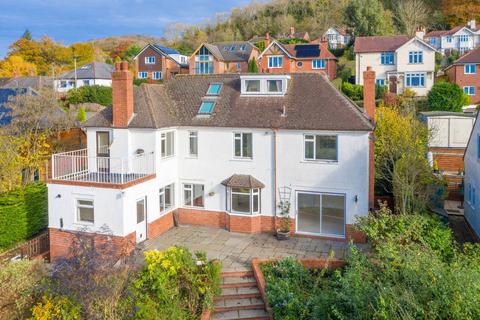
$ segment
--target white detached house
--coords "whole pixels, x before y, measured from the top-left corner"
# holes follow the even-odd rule
[[[80,230],[100,235],[107,226],[111,236],[120,241],[140,242],[157,236],[174,226],[174,215],[180,223],[212,226],[236,232],[272,232],[276,230],[279,200],[289,201],[291,205],[290,215],[294,234],[344,240],[351,238],[361,241],[363,237],[351,228],[357,216],[365,216],[373,205],[373,158],[370,153],[372,124],[374,109],[374,74],[370,71],[365,93],[368,115],[337,91],[324,75],[311,73],[307,74],[276,75],[262,74],[180,75],[165,84],[144,84],[134,89],[127,62],[118,64],[113,76],[113,107],[105,109],[86,123],[88,145],[87,149],[53,155],[53,176],[48,184],[50,237],[52,258],[66,255],[71,242],[70,232]]]
[[[387,86],[390,92],[400,94],[407,88],[411,89],[419,96],[425,96],[430,90],[434,84],[435,62],[435,55],[436,49],[418,37],[409,38],[408,36],[374,36],[370,37],[357,37],[355,41],[355,46],[356,84],[364,85],[363,72],[367,67],[371,65],[376,74],[376,81],[377,85],[383,85]]]

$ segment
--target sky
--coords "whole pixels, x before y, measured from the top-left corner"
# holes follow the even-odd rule
[[[142,34],[156,36],[162,36],[166,26],[173,23],[193,24],[214,18],[216,13],[222,13],[229,12],[232,8],[246,6],[252,0],[126,0],[0,0],[0,57],[4,57],[8,51],[8,46],[22,35],[28,28],[36,39],[46,34],[57,41],[67,44],[115,35]]]

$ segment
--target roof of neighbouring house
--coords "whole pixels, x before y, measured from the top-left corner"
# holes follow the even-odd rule
[[[11,122],[12,117],[11,116],[11,110],[10,108],[6,106],[8,102],[10,102],[12,98],[16,96],[18,91],[19,90],[11,89],[0,88],[0,127],[7,125]]]
[[[160,44],[153,44],[154,47],[160,50],[169,55],[174,54],[180,54],[176,49],[164,46]]]
[[[22,76],[22,77],[0,78],[0,88],[13,88],[11,89],[20,88],[29,88],[38,89],[46,87],[53,87],[53,78],[45,76]]]
[[[114,66],[103,62],[92,62],[94,63],[87,64],[77,68],[76,73],[76,79],[111,79],[112,72],[114,71]],[[71,70],[61,75],[58,79],[75,79],[75,70]]]
[[[425,33],[425,37],[437,37],[453,35],[464,28],[472,32],[478,31],[478,29],[472,29],[468,27],[462,26],[458,26],[448,30],[437,30],[431,31],[426,34]]]
[[[196,75],[178,75],[173,79],[163,84],[144,84],[134,89],[134,116],[128,126],[132,128],[158,128],[174,126],[195,126],[218,127],[299,129],[324,130],[369,131],[373,128],[371,122],[361,109],[336,89],[324,74],[313,73],[295,73],[290,75],[287,91],[284,96],[274,96],[264,97],[240,95],[241,83],[241,74]],[[212,115],[208,117],[198,117],[198,111],[211,83],[222,83],[222,87],[216,101]],[[110,127],[112,122],[112,108],[106,108],[86,123],[87,127]],[[285,107],[286,116],[282,116],[282,112]]]
[[[252,50],[259,50],[251,42],[247,41],[234,41],[232,42],[203,43],[203,45],[209,50],[211,54],[219,60],[227,62],[246,62],[249,60]],[[244,48],[244,50],[240,49]]]
[[[459,64],[474,63],[480,63],[480,47],[468,52],[468,53],[462,56],[453,63],[455,65]]]
[[[475,118],[477,114],[473,113],[454,112],[446,111],[427,111],[425,112],[420,112],[421,117],[427,118],[432,117],[458,117]]]
[[[412,38],[404,35],[398,35],[396,36],[377,36],[361,37],[357,37],[355,40],[354,53],[364,53],[383,52],[394,51],[409,41]]]
[[[233,188],[246,188],[251,189],[264,188],[265,186],[264,184],[252,176],[251,175],[239,174],[233,174],[232,176],[228,178],[221,182],[222,185]]]
[[[316,43],[294,44],[282,44],[278,42],[276,43],[281,46],[293,57],[297,59],[337,59],[328,49],[328,42],[322,42],[318,44]],[[302,55],[303,48],[313,49],[317,54],[310,55],[307,57]]]

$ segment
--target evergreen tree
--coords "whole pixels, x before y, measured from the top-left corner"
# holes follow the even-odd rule
[[[23,34],[21,38],[28,40],[32,40],[32,35],[29,29],[26,29]]]
[[[248,63],[248,72],[251,73],[257,73],[259,72],[257,63],[256,63],[255,59],[251,59]]]
[[[81,106],[78,110],[77,115],[77,120],[81,123],[85,122],[87,119],[87,117],[85,109],[82,107]]]
[[[393,33],[392,16],[391,11],[385,11],[382,4],[377,0],[351,0],[349,4],[345,7],[344,16],[345,24],[352,28],[354,28],[355,36],[365,36],[384,35]]]

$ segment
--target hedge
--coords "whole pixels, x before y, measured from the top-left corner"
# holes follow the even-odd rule
[[[48,226],[48,211],[47,188],[44,183],[36,182],[10,192],[0,194],[0,251],[7,249],[20,242],[27,240]]]

